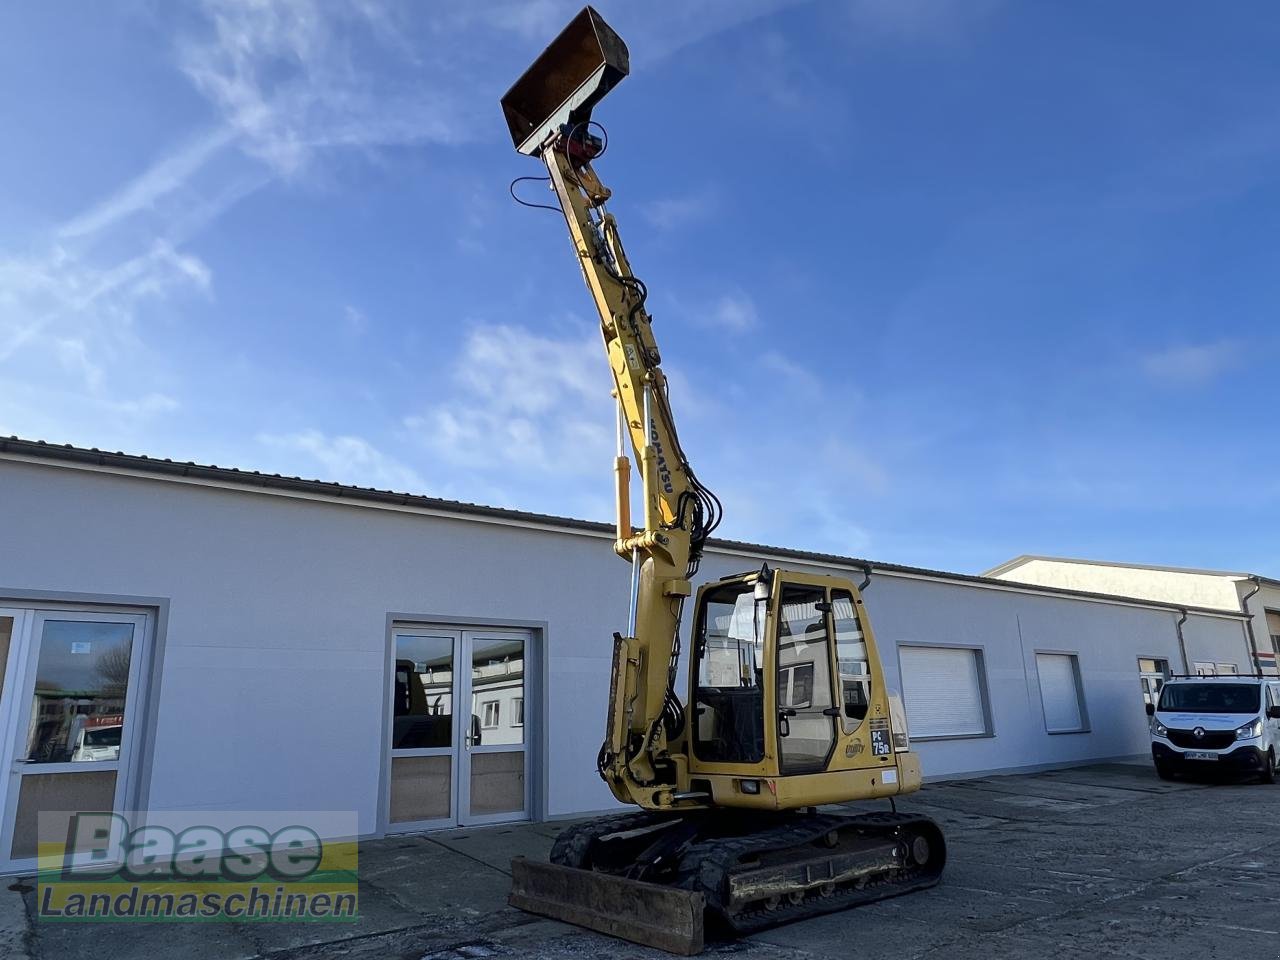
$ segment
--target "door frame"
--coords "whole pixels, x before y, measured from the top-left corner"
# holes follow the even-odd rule
[[[548,747],[545,735],[547,712],[547,646],[548,628],[545,621],[511,620],[468,617],[388,613],[385,622],[382,746],[379,773],[376,837],[427,831],[515,822],[538,822],[546,818]],[[463,654],[462,634],[518,635],[525,639],[524,700],[525,811],[518,820],[504,814],[464,819],[461,790],[461,759],[451,764],[451,816],[447,818],[392,823],[390,819],[394,678],[397,634],[427,633],[456,635],[455,666]],[[394,756],[439,755],[462,751],[463,724],[454,723],[454,746],[394,752]],[[471,672],[464,672],[469,687]],[[510,749],[512,745],[495,745]]]
[[[9,730],[8,736],[0,736],[0,874],[36,870],[38,858],[15,859],[10,856],[22,777],[32,775],[103,771],[111,770],[116,774],[112,808],[116,812],[129,810],[136,806],[136,783],[148,714],[153,618],[147,611],[87,609],[76,607],[0,606],[0,615],[8,616],[16,610],[24,616],[15,622],[5,673],[5,689],[0,692],[0,731]],[[134,624],[120,752],[116,761],[65,762],[38,764],[28,771],[19,767],[19,744],[25,741],[39,660],[38,651],[43,640],[43,624],[51,620],[99,623],[130,623]]]

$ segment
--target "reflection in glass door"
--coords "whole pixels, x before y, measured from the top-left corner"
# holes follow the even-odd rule
[[[411,825],[415,828],[452,825],[456,818],[454,759],[456,752],[454,714],[456,671],[461,636],[458,632],[407,630],[394,632],[395,655],[392,695],[389,822],[393,825]]]
[[[137,615],[28,612],[28,642],[22,644],[10,621],[8,636],[10,651],[4,687],[5,716],[11,719],[13,737],[5,744],[8,769],[4,782],[3,828],[0,832],[0,861],[23,862],[36,857],[41,812],[107,811],[119,808],[137,722],[131,718],[136,710],[145,617]],[[4,639],[5,617],[0,616],[0,643]]]
[[[529,634],[516,631],[459,631],[404,627],[393,631],[394,663],[391,696],[388,823],[394,831],[489,823],[528,818],[529,798],[526,774],[525,715],[525,663]]]
[[[460,805],[460,822],[467,825],[528,818],[525,734],[525,665],[527,633],[495,632],[464,632],[463,639],[470,669],[465,678],[466,690],[459,701],[471,703],[471,727],[465,736],[459,775],[463,796]]]

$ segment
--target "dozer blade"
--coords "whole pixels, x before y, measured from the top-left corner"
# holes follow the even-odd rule
[[[679,955],[692,956],[703,950],[705,901],[703,894],[614,876],[584,869],[531,861],[522,857],[512,860],[512,891],[508,903],[518,908]]]
[[[592,7],[586,6],[569,24],[523,74],[500,100],[516,149],[522,153],[536,156],[551,133],[568,123],[581,123],[589,120],[592,108],[629,73],[629,55],[626,45]]]

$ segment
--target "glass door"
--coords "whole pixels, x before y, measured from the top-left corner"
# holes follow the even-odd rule
[[[26,631],[14,631],[20,620],[0,612],[0,642],[9,645],[4,684],[5,715],[12,736],[5,745],[4,815],[0,838],[0,860],[15,866],[35,859],[40,839],[65,839],[66,818],[42,818],[40,814],[122,810],[138,722],[134,717],[140,701],[140,678],[146,618],[141,615],[28,611]]]
[[[522,631],[464,631],[406,626],[393,631],[395,658],[391,693],[390,770],[388,825],[393,832],[527,819],[530,807],[526,773],[526,659],[530,634]]]
[[[405,628],[394,630],[394,665],[392,685],[390,780],[388,821],[392,829],[401,830],[451,826],[457,823],[457,783],[456,758],[460,740],[458,726],[466,724],[456,708],[458,679],[457,664],[462,662],[460,631]]]
[[[28,631],[30,612],[20,609],[0,608],[0,732],[14,730],[20,713],[17,704],[21,684],[17,679],[22,661],[23,643]],[[6,733],[0,736],[0,866],[9,860],[7,848],[4,844],[4,813],[8,808],[7,800],[10,792],[10,777],[5,774],[12,768],[12,746]]]
[[[514,631],[467,631],[463,633],[464,662],[469,666],[462,677],[458,703],[470,704],[470,713],[459,756],[460,824],[469,825],[527,819],[529,815],[526,733],[526,661],[530,635]]]

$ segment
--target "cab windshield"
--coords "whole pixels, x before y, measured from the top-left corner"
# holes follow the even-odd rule
[[[1260,707],[1260,686],[1255,684],[1169,683],[1163,687],[1158,707],[1159,711],[1175,711],[1195,713],[1256,714]]]

